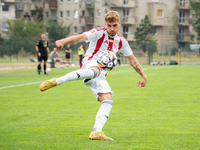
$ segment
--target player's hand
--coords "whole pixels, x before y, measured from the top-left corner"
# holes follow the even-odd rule
[[[41,55],[40,51],[38,54],[39,58]]]
[[[147,77],[145,77],[147,76],[143,77],[143,79],[138,82],[137,85],[139,87],[144,87],[145,86],[147,81]]]
[[[57,49],[61,50],[63,48],[64,44],[63,44],[62,40],[58,40],[55,42]]]

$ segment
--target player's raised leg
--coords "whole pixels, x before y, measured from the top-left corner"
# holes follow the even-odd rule
[[[76,80],[85,79],[91,79],[96,78],[99,74],[100,71],[99,68],[96,67],[94,70],[94,68],[86,69],[79,69],[75,71],[69,73],[64,76],[63,76],[59,78],[54,78],[43,82],[40,86],[40,90],[43,91],[44,91],[53,87],[57,85],[59,85],[65,82]]]

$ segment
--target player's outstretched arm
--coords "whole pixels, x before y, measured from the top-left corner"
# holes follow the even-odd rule
[[[127,57],[129,60],[130,65],[135,69],[135,71],[139,73],[142,78],[142,80],[140,80],[137,84],[137,86],[142,87],[144,87],[145,86],[147,81],[147,77],[144,72],[139,62],[134,55],[129,55],[131,56],[127,56]]]
[[[63,46],[67,43],[72,43],[81,42],[87,40],[87,36],[83,33],[84,34],[81,34],[73,36],[59,40],[58,40],[55,42],[56,46],[59,50],[63,48]]]

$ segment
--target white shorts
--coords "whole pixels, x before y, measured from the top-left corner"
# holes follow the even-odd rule
[[[106,77],[107,71],[101,70],[101,72],[99,76],[93,79],[92,79],[85,83],[84,84],[88,86],[93,93],[97,100],[98,100],[98,93],[111,93],[112,98],[114,95],[114,94],[109,85],[107,81],[106,82]],[[87,69],[93,66],[95,66],[99,67],[96,61],[92,60],[83,59],[82,64],[83,62],[83,67],[82,65],[81,69]]]

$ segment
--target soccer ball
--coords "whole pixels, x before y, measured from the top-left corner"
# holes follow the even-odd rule
[[[52,70],[49,68],[47,68],[46,71],[49,72]]]
[[[99,55],[99,57],[97,61],[98,65],[104,70],[109,71],[111,70],[116,66],[117,62],[117,58],[115,54],[111,51],[104,51],[106,52],[101,52]]]

